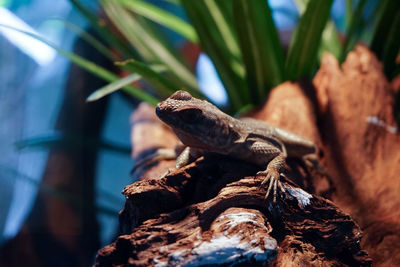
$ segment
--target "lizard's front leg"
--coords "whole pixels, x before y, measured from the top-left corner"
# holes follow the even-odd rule
[[[149,155],[137,163],[135,167],[131,172],[132,174],[138,169],[147,167],[159,161],[164,160],[176,159],[175,168],[170,168],[162,174],[159,178],[160,179],[166,176],[172,171],[176,170],[185,166],[192,162],[193,160],[201,155],[201,151],[195,148],[186,146],[178,156],[176,151],[172,149],[159,149],[150,155]]]
[[[134,175],[135,172],[139,170],[146,168],[162,160],[169,160],[176,159],[177,157],[176,151],[174,149],[164,148],[159,148],[149,155],[148,155],[137,161],[134,167],[131,171],[131,175]]]
[[[270,160],[265,170],[257,172],[256,176],[262,176],[266,177],[262,180],[261,186],[265,186],[269,182],[268,188],[265,197],[267,199],[272,189],[273,191],[273,202],[276,202],[277,189],[279,188],[282,192],[286,192],[285,191],[279,179],[283,171],[286,157],[285,153],[280,150],[272,145],[260,142],[255,142],[252,146],[252,150],[256,152],[258,156],[270,159],[272,156],[272,160]]]
[[[282,192],[286,192],[285,191],[279,179],[282,173],[286,157],[282,154],[281,154],[277,156],[272,160],[271,160],[266,169],[266,170],[258,172],[256,176],[265,176],[264,180],[262,181],[261,186],[265,185],[269,182],[268,188],[265,197],[267,199],[269,195],[272,188],[273,190],[273,202],[276,202],[277,189],[279,186],[279,188]]]

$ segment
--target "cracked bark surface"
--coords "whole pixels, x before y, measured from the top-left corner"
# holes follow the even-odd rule
[[[290,179],[283,181],[286,190],[275,205],[264,200],[265,188],[259,188],[260,180],[253,176],[260,168],[233,159],[209,155],[201,157],[191,164],[173,172],[160,180],[157,176],[173,165],[175,161],[163,161],[146,170],[141,170],[143,179],[125,188],[126,204],[120,216],[122,235],[114,242],[98,252],[96,266],[192,266],[214,264],[293,266],[369,266],[372,258],[376,266],[394,265],[399,262],[399,200],[397,196],[400,189],[400,136],[393,132],[395,125],[393,109],[395,92],[399,88],[397,78],[390,84],[383,75],[382,67],[373,54],[361,45],[349,54],[342,67],[330,54],[324,55],[321,66],[312,83],[306,81],[295,83],[287,82],[273,89],[265,106],[249,115],[313,140],[320,149],[318,156],[331,177],[322,176],[308,169],[296,159],[287,159],[287,175]],[[136,123],[132,133],[134,155],[139,158],[150,151],[160,147],[173,147],[177,140],[166,126],[157,121],[152,108],[143,105],[135,112],[134,119]],[[162,138],[149,138],[149,134]]]
[[[125,188],[124,193],[127,197],[126,207],[120,216],[124,232],[114,243],[100,251],[97,258],[97,266],[146,266],[153,265],[184,266],[196,266],[210,264],[250,264],[261,266],[268,262],[297,265],[306,262],[311,264],[336,265],[369,265],[369,258],[359,247],[361,231],[350,217],[342,212],[329,201],[315,195],[311,195],[293,185],[283,183],[287,193],[274,205],[263,198],[267,190],[259,188],[260,179],[253,176],[258,168],[236,160],[214,156],[200,157],[197,161],[158,180],[151,179],[138,182]]]

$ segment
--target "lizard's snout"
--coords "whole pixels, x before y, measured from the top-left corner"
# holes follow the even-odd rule
[[[161,118],[163,114],[163,110],[161,106],[160,108],[160,104],[163,104],[161,103],[163,102],[159,103],[156,107],[155,111],[157,116],[160,118]]]
[[[166,119],[167,121],[169,116],[170,118],[172,112],[174,108],[174,105],[172,105],[167,100],[161,102],[157,105],[155,110],[156,114],[162,121],[166,122]]]

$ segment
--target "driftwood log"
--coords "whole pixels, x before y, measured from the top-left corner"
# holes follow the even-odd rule
[[[246,265],[301,266],[370,266],[372,260],[376,266],[394,266],[400,262],[400,233],[399,228],[400,214],[398,193],[400,189],[400,139],[396,126],[394,115],[395,92],[399,87],[400,82],[397,78],[390,84],[384,76],[381,65],[368,49],[359,46],[349,54],[341,68],[333,56],[325,53],[320,69],[312,82],[285,83],[273,89],[265,106],[251,116],[311,139],[318,145],[320,159],[330,175],[326,177],[314,172],[295,159],[287,159],[287,180],[283,181],[286,191],[275,204],[264,200],[265,188],[259,188],[260,180],[253,175],[259,170],[256,166],[224,157],[205,155],[189,165],[172,172],[163,178],[157,178],[169,167],[174,166],[174,161],[163,161],[146,170],[139,170],[136,174],[142,177],[140,181],[126,187],[123,192],[126,197],[125,207],[120,216],[122,234],[111,244],[99,251],[95,266],[153,266]],[[162,147],[173,148],[178,141],[167,127],[157,120],[151,107],[142,104],[133,116],[133,156],[138,159],[155,149]]]

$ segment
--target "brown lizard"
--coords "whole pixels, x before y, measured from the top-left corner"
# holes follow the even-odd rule
[[[156,114],[162,121],[169,125],[183,144],[187,146],[178,157],[176,163],[177,169],[188,164],[190,156],[195,156],[206,152],[210,152],[225,155],[262,166],[266,170],[258,171],[257,176],[265,177],[260,185],[265,186],[269,181],[266,198],[273,189],[273,201],[276,201],[277,187],[283,192],[285,191],[279,179],[283,173],[286,156],[302,158],[309,165],[315,165],[315,154],[316,148],[313,142],[287,131],[271,126],[264,122],[253,119],[236,119],[223,112],[209,102],[192,97],[187,91],[177,91],[168,98],[157,105]]]

